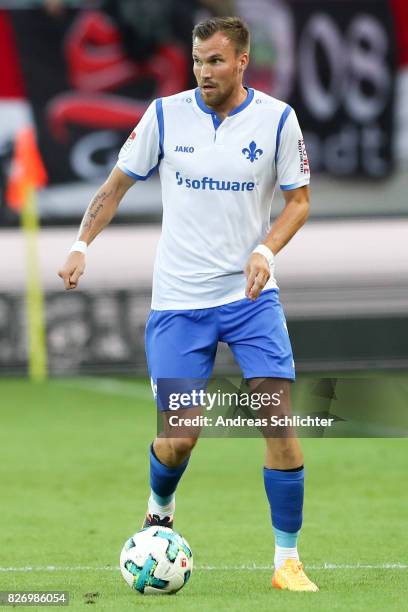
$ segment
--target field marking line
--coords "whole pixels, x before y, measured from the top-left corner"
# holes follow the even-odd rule
[[[47,566],[2,567],[0,567],[0,572],[6,573],[21,572],[54,572],[75,571],[79,572],[92,571],[119,571],[119,566],[104,566],[100,567],[90,566],[55,566],[49,565]],[[307,570],[342,570],[346,569],[355,570],[361,569],[366,570],[375,570],[379,569],[386,570],[408,570],[408,564],[396,563],[372,564],[343,564],[325,563],[322,565],[304,565]],[[227,565],[223,566],[201,565],[194,566],[194,570],[199,571],[272,571],[274,566],[270,565],[243,564],[245,565]]]
[[[117,380],[113,378],[93,377],[79,377],[77,378],[59,379],[51,381],[54,384],[68,388],[88,391],[105,394],[131,398],[135,399],[150,400],[154,403],[152,392],[150,388],[147,384],[136,381],[128,382]]]

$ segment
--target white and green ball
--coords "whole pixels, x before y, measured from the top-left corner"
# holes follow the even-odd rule
[[[177,592],[186,584],[193,570],[193,558],[191,549],[186,540],[178,533],[167,527],[154,526],[143,529],[127,540],[120,555],[120,569],[125,580],[133,591],[143,594],[168,594]]]

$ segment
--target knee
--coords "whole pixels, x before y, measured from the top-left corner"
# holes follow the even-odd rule
[[[179,456],[183,456],[187,457],[191,452],[195,446],[197,442],[197,438],[189,437],[185,438],[175,438],[169,439],[171,449],[175,455]]]
[[[268,454],[269,462],[271,462],[277,466],[282,466],[282,469],[287,469],[299,466],[303,464],[303,454],[296,439],[274,439],[268,441]]]

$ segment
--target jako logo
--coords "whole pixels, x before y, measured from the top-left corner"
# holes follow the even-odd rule
[[[255,182],[244,182],[224,180],[217,180],[206,176],[199,179],[183,178],[179,171],[176,172],[177,185],[181,186],[183,185],[188,189],[193,189],[212,190],[223,191],[253,191],[255,187]]]
[[[249,148],[244,148],[243,147],[242,152],[246,158],[247,159],[252,163],[256,160],[263,154],[263,150],[261,149],[257,149],[257,146],[254,140],[249,144]]]
[[[193,153],[194,151],[194,147],[192,146],[185,146],[177,145],[174,150],[174,152]]]

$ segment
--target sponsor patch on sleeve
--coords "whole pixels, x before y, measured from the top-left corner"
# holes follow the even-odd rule
[[[300,163],[300,171],[302,174],[309,175],[310,173],[309,163],[304,140],[303,138],[298,140],[298,148]]]
[[[122,148],[123,151],[128,151],[132,144],[136,136],[136,132],[137,131],[133,130],[124,144]]]

